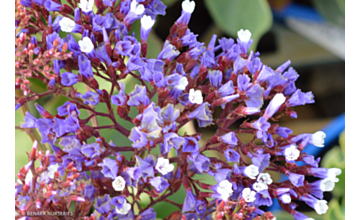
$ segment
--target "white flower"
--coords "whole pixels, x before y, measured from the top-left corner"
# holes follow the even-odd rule
[[[227,200],[233,193],[232,185],[228,180],[224,180],[220,182],[217,188],[217,192],[221,195],[222,199],[222,200],[227,201]]]
[[[255,201],[256,198],[255,197],[256,192],[251,190],[250,188],[245,188],[242,192],[242,196],[245,200],[247,202],[251,202]]]
[[[47,173],[50,178],[53,179],[54,177],[55,172],[58,170],[59,166],[57,163],[53,165],[50,165],[48,168],[48,173]]]
[[[113,182],[112,183],[113,188],[117,191],[123,191],[125,187],[126,183],[124,178],[121,176],[117,176]]]
[[[323,200],[317,200],[314,205],[314,208],[317,213],[317,214],[321,215],[326,213],[328,209],[327,201]]]
[[[93,10],[94,0],[80,0],[79,7],[84,12],[89,12]]]
[[[332,191],[334,189],[335,185],[334,181],[332,180],[334,179],[326,178],[320,181],[320,188],[323,192],[328,191]]]
[[[259,170],[258,167],[257,167],[254,165],[248,165],[250,166],[246,167],[244,171],[245,175],[252,179],[255,179],[258,174],[259,174]]]
[[[285,102],[286,98],[282,93],[277,93],[273,98],[271,101],[273,107],[274,106],[280,106]]]
[[[318,131],[313,134],[312,135],[312,144],[318,147],[324,147],[324,140],[326,136],[326,134],[322,131]]]
[[[146,15],[145,15],[141,18],[140,22],[141,20],[141,24],[142,28],[145,28],[143,29],[147,30],[153,27],[153,26],[155,22],[155,20],[153,20],[150,16]]]
[[[144,5],[142,4],[137,4],[139,3],[135,0],[132,0],[131,4],[130,5],[130,11],[135,13],[136,15],[140,15],[144,13],[145,9]]]
[[[129,210],[131,209],[131,205],[125,200],[125,202],[122,207],[121,209],[117,209],[116,207],[116,212],[119,214],[124,215],[128,214]]]
[[[258,182],[257,182],[253,184],[253,189],[258,192],[260,192],[260,191],[268,189],[268,188],[267,184],[262,183]]]
[[[288,204],[291,202],[291,198],[289,194],[284,194],[279,197],[281,198],[283,203]]]
[[[33,176],[32,171],[29,170],[26,175],[25,180],[25,184],[30,184],[32,181]]]
[[[59,24],[61,28],[62,31],[67,32],[72,32],[72,30],[73,30],[75,26],[75,22],[69,18],[68,17],[64,17],[60,20]]]
[[[184,0],[182,3],[182,10],[188,13],[192,13],[194,10],[195,6],[195,2],[193,1],[190,2],[189,0]]]
[[[239,41],[245,42],[249,42],[249,41],[251,38],[251,32],[249,30],[245,30],[245,31],[242,29],[237,32],[238,38],[241,40]]]
[[[90,53],[94,48],[94,46],[90,38],[88,37],[84,37],[81,41],[80,39],[78,43],[80,47],[80,50],[85,53]]]
[[[160,157],[160,159],[159,157],[155,168],[162,174],[165,175],[168,173],[173,171],[174,167],[174,165],[169,163],[169,160],[162,157]]]
[[[189,94],[189,101],[194,104],[197,103],[195,104],[199,104],[203,103],[203,99],[202,94],[200,90],[196,90],[196,92],[194,89],[190,89]]]
[[[339,180],[336,176],[340,175],[342,173],[341,169],[337,168],[330,168],[329,170],[328,168],[327,177],[327,178],[331,179],[334,182],[338,182]]]
[[[257,176],[257,181],[260,183],[266,184],[268,185],[272,183],[274,181],[270,178],[272,177],[267,173],[260,173],[258,177]]]
[[[300,156],[300,152],[296,147],[296,145],[292,144],[290,147],[286,148],[284,154],[287,160],[292,161],[296,160]]]
[[[179,84],[174,87],[180,90],[184,90],[188,84],[188,81],[186,77],[184,76],[179,80]]]

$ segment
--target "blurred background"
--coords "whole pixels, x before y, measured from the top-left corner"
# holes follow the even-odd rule
[[[345,149],[345,121],[344,117],[345,107],[345,0],[195,0],[196,6],[188,27],[198,36],[198,40],[207,44],[215,33],[219,38],[224,37],[236,38],[237,31],[241,29],[247,29],[251,31],[254,42],[251,49],[260,52],[260,57],[263,63],[275,69],[287,60],[291,60],[293,66],[300,76],[295,85],[303,91],[312,91],[315,97],[315,104],[295,107],[298,114],[298,119],[284,117],[279,121],[280,125],[293,129],[293,134],[308,133],[324,130],[327,135],[325,148],[306,147],[309,153],[322,157],[321,166],[328,167],[337,167],[343,170],[340,181],[332,193],[326,193],[325,199],[329,201],[329,209],[326,215],[318,216],[305,204],[301,203],[298,209],[316,220],[324,219],[333,220],[344,219],[345,173],[344,153]],[[167,5],[166,16],[157,16],[157,21],[149,38],[149,48],[148,57],[156,57],[160,51],[162,43],[168,35],[171,26],[181,14],[181,0],[162,0]],[[16,173],[28,161],[25,152],[29,152],[33,142],[23,130],[15,129],[15,169]],[[36,101],[43,106],[52,114],[56,114],[56,108],[66,101],[65,97],[49,95]],[[122,138],[116,133],[105,131],[104,136],[107,141],[111,140],[120,147],[131,143],[126,139]],[[163,203],[155,207],[158,212],[158,217],[162,218],[176,210],[175,206]],[[199,129],[195,123],[187,129],[203,133],[205,139],[215,132],[216,126]],[[278,211],[278,206],[274,205],[272,209],[278,220],[292,219],[292,216]],[[32,91],[43,92],[47,86],[33,80]],[[15,114],[15,126],[21,125],[23,118],[23,112],[19,109]],[[172,196],[174,201],[183,202],[185,195],[180,192]],[[34,116],[39,117],[34,107],[34,103],[28,103],[27,108]],[[140,22],[136,21],[132,29],[139,38]],[[126,80],[127,92],[131,91],[136,81]],[[78,84],[78,91],[84,93],[87,89]],[[105,88],[109,85],[105,82],[100,82],[100,87]],[[99,125],[104,125],[110,122],[99,120]],[[98,105],[96,110],[107,109],[103,106]],[[137,112],[132,112],[133,117]],[[87,115],[86,111],[82,114]]]

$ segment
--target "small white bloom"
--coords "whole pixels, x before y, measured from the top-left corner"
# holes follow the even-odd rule
[[[113,188],[117,191],[123,191],[125,187],[126,183],[124,178],[121,176],[117,176],[113,182],[112,183]]]
[[[144,13],[145,9],[144,5],[142,4],[137,4],[139,3],[135,0],[132,0],[131,4],[130,5],[130,11],[135,13],[136,15],[140,15]]]
[[[313,134],[312,135],[312,144],[318,147],[324,147],[324,140],[326,136],[326,134],[322,131],[318,131]]]
[[[283,203],[288,204],[291,202],[291,198],[290,195],[286,194],[284,194],[279,197],[281,198]]]
[[[271,101],[271,102],[273,105],[274,106],[280,106],[285,102],[286,98],[282,93],[277,93],[273,98]]]
[[[62,31],[67,32],[72,32],[72,31],[75,27],[75,22],[69,18],[68,17],[64,17],[60,20],[59,24],[61,28]]]
[[[195,7],[195,3],[194,1],[184,0],[182,3],[182,10],[188,13],[192,13],[193,12]]]
[[[300,156],[300,152],[296,147],[296,145],[292,144],[290,147],[286,148],[284,154],[287,160],[292,161],[296,160]]]
[[[160,159],[159,157],[155,168],[162,174],[165,175],[168,173],[173,171],[174,167],[174,165],[169,163],[169,160],[162,157],[160,157]]]
[[[188,81],[186,77],[184,76],[179,80],[179,84],[174,87],[180,90],[185,90],[186,86],[188,85]]]
[[[50,178],[53,179],[54,177],[55,172],[58,170],[59,166],[57,163],[53,165],[50,165],[48,168],[48,173],[47,173]]]
[[[227,200],[233,193],[232,185],[228,180],[224,180],[220,182],[217,188],[217,191],[220,195],[221,193],[222,200],[227,201]]]
[[[81,41],[80,39],[78,43],[80,47],[80,50],[85,53],[90,53],[94,48],[94,46],[90,38],[88,37],[84,37]]]
[[[196,90],[196,92],[194,89],[190,89],[189,94],[189,101],[194,104],[197,103],[195,104],[199,104],[203,103],[203,99],[202,94],[200,90]]]
[[[33,175],[31,170],[29,170],[26,175],[25,180],[25,184],[30,184],[32,181]]]
[[[249,42],[249,41],[251,38],[251,32],[249,30],[245,30],[245,31],[242,29],[237,32],[238,38],[241,40],[239,41],[245,42]]]
[[[330,168],[329,170],[328,168],[327,177],[327,178],[331,179],[334,182],[338,182],[339,180],[336,176],[340,175],[342,173],[341,169],[337,168]]]
[[[262,183],[258,182],[257,182],[253,184],[253,189],[258,192],[260,192],[260,191],[268,189],[268,188],[267,184]]]
[[[256,168],[256,166],[252,164],[253,165],[248,165],[250,166],[246,167],[244,171],[245,175],[252,179],[255,179],[258,174],[259,174],[259,170],[257,166]]]
[[[242,197],[244,198],[246,202],[254,202],[256,198],[255,197],[256,192],[251,190],[250,188],[245,188],[242,192]]]
[[[320,185],[320,189],[325,192],[326,191],[332,191],[334,189],[335,185],[334,181],[333,180],[329,178],[324,178],[326,179],[321,180]]]
[[[84,12],[89,12],[93,10],[94,0],[80,0],[79,7]]]
[[[155,22],[155,20],[153,20],[150,16],[146,15],[145,15],[141,18],[140,22],[141,20],[141,24],[142,28],[145,28],[143,29],[147,30],[153,27],[153,26]]]
[[[321,215],[326,213],[328,209],[327,201],[325,200],[317,200],[314,205],[314,208],[317,213],[317,214]]]
[[[129,210],[131,209],[131,205],[125,200],[125,203],[124,203],[122,208],[121,209],[117,209],[116,207],[116,212],[119,214],[124,215],[128,214]]]
[[[272,183],[274,181],[270,178],[272,177],[267,173],[260,173],[258,177],[257,176],[257,181],[260,183],[266,184],[268,185]]]

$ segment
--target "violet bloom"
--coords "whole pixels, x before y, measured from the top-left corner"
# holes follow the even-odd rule
[[[34,128],[36,127],[36,123],[37,119],[29,112],[27,111],[25,114],[25,116],[23,120],[24,122],[21,126],[21,128]]]
[[[200,104],[193,112],[188,115],[188,118],[191,119],[197,119],[198,123],[200,127],[205,127],[209,125],[213,124],[212,112],[210,111],[209,106],[210,104],[206,102],[203,102],[205,103]]]
[[[61,84],[65,86],[71,86],[77,83],[78,81],[78,77],[77,75],[70,72],[64,72],[61,76]]]
[[[127,26],[132,24],[135,20],[139,19],[144,14],[145,10],[145,8],[143,4],[139,4],[136,0],[132,0],[130,5],[130,9],[126,15],[124,19],[124,22]]]
[[[304,181],[305,179],[304,175],[303,175],[289,172],[285,174],[289,177],[289,179],[294,186],[297,187],[302,186],[304,185]]]
[[[198,153],[199,152],[194,152],[190,155],[189,155],[187,159],[193,163],[198,172],[203,173],[208,171],[210,166],[212,165],[209,158],[203,155]]]
[[[116,161],[112,159],[108,158],[105,158],[102,163],[97,164],[102,167],[104,168],[101,171],[102,174],[106,177],[111,179],[115,179],[117,177],[118,169],[118,165]]]
[[[160,193],[164,191],[165,189],[169,187],[169,183],[162,177],[156,176],[158,177],[155,177],[151,178],[149,182],[156,190],[157,191]]]
[[[240,159],[240,154],[234,150],[232,149],[228,149],[226,150],[225,150],[224,154],[227,161],[230,162],[234,162],[238,163]]]
[[[226,134],[221,136],[220,139],[223,142],[230,145],[237,145],[237,143],[238,141],[236,136],[234,132],[230,132]]]
[[[160,144],[162,154],[166,154],[167,153],[173,148],[177,149],[178,150],[185,141],[186,140],[182,137],[181,137],[175,133],[171,133],[173,132],[164,134],[164,140],[163,144]]]
[[[156,218],[156,213],[153,208],[150,208],[146,210],[141,213],[138,217],[138,219],[145,220],[155,220]]]
[[[199,149],[199,144],[197,140],[195,139],[197,138],[191,137],[185,137],[185,142],[184,142],[182,151],[185,152],[197,152]]]
[[[195,208],[196,202],[196,198],[192,191],[193,190],[186,190],[186,195],[183,205],[182,212],[185,213],[183,212],[193,211]]]
[[[120,89],[118,95],[113,95],[111,96],[111,100],[112,104],[119,106],[124,106],[122,105],[126,104],[127,97],[125,91],[125,84],[122,82],[119,83]]]
[[[91,78],[93,77],[93,73],[91,65],[91,61],[83,54],[81,54],[78,58],[79,69],[79,73],[86,78],[90,79]]]
[[[140,45],[137,41],[135,37],[129,36],[125,36],[124,39],[117,42],[115,48],[117,53],[124,56],[139,56],[141,51],[140,50]]]
[[[44,3],[45,8],[49,11],[60,11],[60,10],[62,7],[62,5],[58,3],[51,0],[46,0],[45,5]]]
[[[89,91],[87,92],[83,95],[82,94],[78,94],[78,97],[80,97],[84,99],[84,104],[88,104],[93,105],[93,106],[98,104],[99,100],[99,94],[98,94],[94,92]]]
[[[149,105],[150,104],[150,100],[147,95],[145,86],[140,86],[136,84],[134,89],[133,91],[129,93],[129,99],[127,103],[130,106],[140,106],[141,104],[145,106]]]
[[[273,202],[272,203],[272,199],[268,191],[268,190],[265,189],[265,190],[260,191],[255,194],[255,200],[254,204],[258,206],[271,206]]]
[[[135,148],[141,148],[145,146],[148,142],[147,136],[146,133],[142,132],[139,128],[140,127],[133,127],[131,130],[129,137],[129,140],[133,142],[132,146]]]
[[[100,214],[104,215],[111,211],[111,199],[109,195],[107,194],[105,194],[105,195],[101,197],[97,197],[97,198],[95,202],[94,207]]]

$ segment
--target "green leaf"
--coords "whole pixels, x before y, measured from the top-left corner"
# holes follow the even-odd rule
[[[345,131],[343,131],[341,135],[340,134],[339,143],[341,148],[344,154],[345,154]]]
[[[341,8],[339,7],[338,0],[313,0],[314,5],[320,14],[327,20],[332,23],[340,26],[345,27],[345,15]]]
[[[340,208],[339,203],[335,200],[331,200],[329,204],[329,208],[324,216],[324,220],[345,220],[345,216],[342,212]]]
[[[223,1],[215,0],[205,0],[205,4],[209,11],[213,19],[218,26],[227,34],[235,38],[237,37],[237,32],[241,29],[248,29],[252,34],[252,38],[254,41],[252,48],[256,48],[257,43],[262,35],[269,30],[272,24],[272,15],[270,7],[266,0],[221,0]]]

